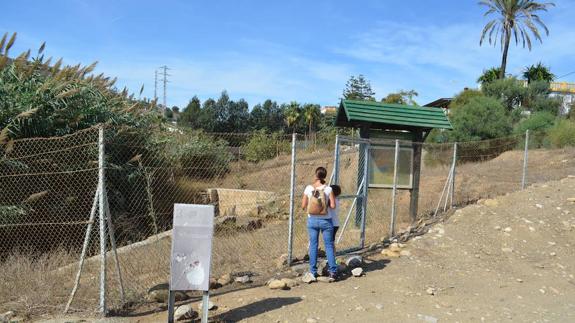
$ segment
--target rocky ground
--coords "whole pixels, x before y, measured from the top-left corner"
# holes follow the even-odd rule
[[[491,322],[575,322],[575,178],[569,177],[562,180],[532,186],[523,191],[479,202],[451,213],[445,220],[429,228],[429,232],[402,244],[395,245],[363,255],[363,275],[357,278],[350,274],[340,281],[332,283],[323,282],[303,283],[297,273],[283,274],[294,280],[274,281],[268,286],[256,287],[211,297],[214,307],[210,314],[212,321],[223,322]],[[151,322],[166,321],[167,312],[163,311],[137,317],[112,319],[116,321]],[[197,309],[198,303],[183,303],[191,309]]]

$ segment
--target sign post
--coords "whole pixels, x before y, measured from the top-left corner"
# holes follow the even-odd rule
[[[174,313],[175,291],[183,291],[196,290],[203,291],[202,322],[207,322],[208,314],[209,287],[214,219],[214,206],[208,205],[175,204],[174,209],[171,258],[169,299],[168,310],[168,322],[174,322]]]

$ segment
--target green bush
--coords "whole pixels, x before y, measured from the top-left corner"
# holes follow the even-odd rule
[[[26,209],[22,207],[10,205],[6,206],[7,205],[0,205],[0,224],[13,224],[20,220],[28,214],[26,213],[28,213]]]
[[[575,123],[571,121],[567,120],[561,120],[548,130],[548,138],[550,142],[554,147],[561,148],[568,146],[575,146]]]
[[[452,113],[451,122],[454,128],[448,135],[450,141],[455,141],[459,142],[483,140],[497,138],[506,136],[510,134],[512,129],[510,119],[503,105],[496,99],[488,97],[473,97],[464,105]]]
[[[247,144],[242,147],[243,154],[245,159],[252,162],[257,162],[274,158],[280,154],[280,153],[289,151],[289,141],[286,140],[283,134],[276,132],[271,134],[262,129],[258,131],[254,132]]]
[[[530,146],[535,148],[538,147],[542,147],[546,145],[546,136],[548,129],[554,125],[556,118],[554,114],[550,112],[545,111],[535,113],[529,117],[519,122],[514,129],[514,133],[518,135],[523,135],[528,129],[530,132]]]
[[[187,175],[196,178],[211,178],[224,175],[229,172],[229,165],[233,157],[226,141],[219,139],[215,139],[208,136],[200,135],[192,138],[177,146],[176,158],[181,168],[184,169]]]

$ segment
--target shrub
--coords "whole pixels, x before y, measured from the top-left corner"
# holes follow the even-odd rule
[[[225,174],[229,171],[229,166],[230,162],[233,158],[232,154],[229,149],[226,141],[220,139],[216,139],[203,135],[198,135],[177,146],[178,147],[176,157],[179,164],[185,170],[186,175],[196,178],[211,178]]]
[[[453,112],[451,119],[454,129],[449,135],[450,141],[456,141],[460,142],[481,140],[497,138],[506,136],[510,134],[512,129],[510,119],[504,107],[498,100],[488,97],[474,97],[465,105]]]
[[[496,80],[482,85],[482,92],[487,96],[492,97],[497,99],[510,111],[520,105],[528,95],[528,89],[524,85],[523,81],[518,80],[515,78],[507,78]]]
[[[269,134],[264,130],[259,130],[254,133],[247,144],[242,148],[245,159],[252,162],[257,162],[274,158],[280,154],[280,153],[289,151],[289,141],[285,140],[282,134],[277,132]]]
[[[548,130],[548,138],[550,142],[554,147],[561,148],[568,146],[575,146],[575,123],[571,121],[567,120],[561,120]]]
[[[20,219],[26,216],[27,212],[27,210],[22,207],[11,205],[7,206],[3,205],[0,205],[0,224],[14,224]]]
[[[528,129],[530,132],[530,146],[534,147],[541,147],[545,145],[546,134],[549,128],[553,126],[556,118],[554,114],[550,112],[537,112],[532,115],[528,118],[521,121],[515,128],[514,132],[518,135],[523,135]]]

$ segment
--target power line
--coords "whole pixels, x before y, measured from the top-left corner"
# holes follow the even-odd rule
[[[564,75],[557,77],[557,79],[559,79],[570,75],[575,74],[575,71],[571,71],[573,72],[570,72]]]

